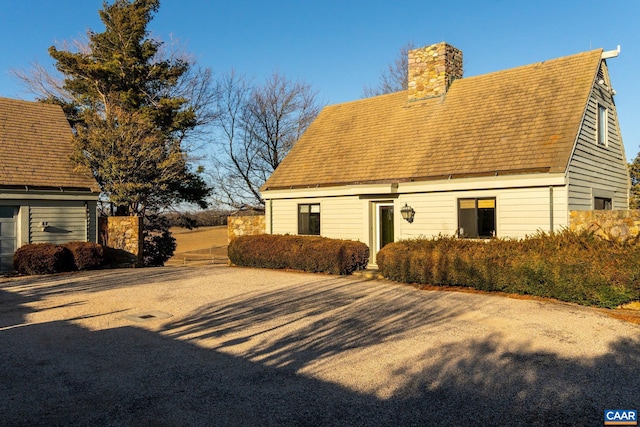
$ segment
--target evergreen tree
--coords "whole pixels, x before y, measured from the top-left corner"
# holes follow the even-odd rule
[[[161,50],[162,43],[149,37],[147,26],[159,6],[159,0],[116,0],[110,5],[104,3],[104,8],[99,13],[106,30],[101,33],[89,32],[89,44],[74,52],[51,47],[48,51],[56,62],[55,66],[64,76],[62,88],[68,99],[48,99],[62,105],[75,131],[74,141],[76,152],[74,159],[81,167],[89,167],[118,214],[144,215],[147,210],[156,211],[179,202],[191,202],[206,207],[205,199],[210,192],[198,171],[191,171],[182,142],[203,122],[198,116],[199,109],[187,95],[194,93],[194,86],[185,91],[185,79],[192,70],[191,62],[177,57],[166,57]],[[201,94],[208,90],[208,80],[196,80]]]

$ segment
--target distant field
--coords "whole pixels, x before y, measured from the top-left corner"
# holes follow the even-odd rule
[[[177,227],[171,228],[172,235],[176,239],[177,247],[173,257],[165,265],[186,265],[210,263],[227,263],[227,226],[217,226],[215,227],[199,227],[191,230]]]

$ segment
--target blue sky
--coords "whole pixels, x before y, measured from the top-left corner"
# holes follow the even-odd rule
[[[153,35],[165,41],[178,39],[202,66],[211,67],[218,76],[233,69],[261,81],[274,71],[311,84],[324,102],[332,104],[361,98],[364,85],[375,85],[380,74],[408,41],[420,46],[446,41],[463,51],[465,76],[477,75],[598,48],[613,50],[621,44],[621,55],[608,61],[628,161],[633,160],[640,149],[640,83],[640,0],[574,0],[534,1],[500,0],[441,2],[417,1],[280,0],[262,1],[234,0],[161,0],[161,7],[149,27]],[[0,96],[23,99],[32,99],[8,73],[9,69],[28,69],[33,60],[46,65],[51,63],[47,53],[48,46],[82,36],[88,28],[99,32],[103,30],[98,14],[103,0],[4,0],[0,9],[0,34],[4,43],[0,57]]]

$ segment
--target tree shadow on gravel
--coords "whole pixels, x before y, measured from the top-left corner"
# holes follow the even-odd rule
[[[429,406],[442,413],[442,425],[517,425],[556,426],[560,425],[591,426],[602,425],[604,410],[614,408],[637,409],[640,405],[640,376],[637,371],[640,364],[640,341],[638,337],[618,340],[611,345],[608,353],[594,359],[579,361],[563,358],[553,353],[533,351],[505,341],[497,334],[485,339],[446,345],[438,349],[439,357],[425,369],[417,373],[392,400],[398,405],[403,406],[410,402],[428,401]],[[404,366],[394,372],[397,376],[412,366]]]
[[[413,326],[426,324],[436,326],[452,320],[458,311],[437,309],[437,299],[446,297],[447,293],[416,294],[397,286],[378,287],[370,293],[346,293],[346,286],[367,288],[367,282],[319,280],[317,291],[305,294],[300,286],[261,295],[239,297],[206,306],[192,316],[166,325],[168,336],[131,326],[92,331],[66,321],[27,325],[24,320],[37,296],[21,296],[0,291],[0,326],[0,362],[0,407],[1,425],[132,425],[306,426],[489,425],[601,425],[604,408],[638,408],[640,341],[637,337],[619,340],[602,356],[582,362],[513,345],[496,333],[486,338],[435,346],[415,359],[415,363],[394,366],[393,375],[407,380],[389,399],[356,392],[343,386],[301,375],[296,371],[312,362],[349,349],[384,344]],[[311,322],[256,347],[251,355],[242,358],[222,352],[236,340],[294,324],[301,317],[311,317]],[[199,340],[215,336],[224,343],[217,349],[203,348],[185,340],[188,334]],[[434,306],[432,312],[415,308],[416,298]]]
[[[407,366],[396,366],[391,376],[403,384],[389,399],[379,400],[366,418],[373,425],[413,424],[436,425],[601,425],[604,408],[636,408],[640,406],[640,374],[640,334],[614,343],[605,356],[587,360],[566,359],[552,353],[536,351],[505,339],[498,333],[481,339],[433,346]],[[319,282],[315,292],[309,292],[308,285],[288,288],[272,293],[231,299],[203,306],[190,316],[167,324],[165,330],[169,336],[197,341],[215,337],[220,343],[214,349],[224,351],[258,337],[243,356],[283,371],[296,372],[324,359],[331,370],[331,356],[354,349],[377,346],[422,326],[449,331],[455,336],[456,318],[468,308],[443,309],[452,304],[438,304],[437,299],[451,297],[449,293],[414,293],[403,287],[387,286],[367,294],[367,282]],[[259,337],[285,328],[287,332],[275,337]],[[420,339],[429,340],[431,335],[427,331]],[[363,291],[353,291],[354,287],[364,287]]]
[[[191,268],[165,267],[157,267],[153,268],[132,268],[97,270],[56,274],[50,275],[15,277],[0,279],[0,287],[8,290],[19,289],[22,294],[26,294],[41,298],[48,296],[79,292],[95,292],[147,284],[169,282],[194,277],[198,277],[203,274],[199,269]],[[206,275],[212,276],[225,273],[223,268],[208,268]]]
[[[297,371],[310,363],[343,351],[380,344],[398,335],[427,323],[433,325],[440,324],[461,313],[463,309],[446,309],[434,303],[426,311],[423,305],[416,305],[416,297],[429,298],[432,302],[447,295],[443,293],[419,294],[398,286],[383,287],[370,292],[370,282],[362,280],[327,278],[296,286],[290,286],[274,292],[245,295],[205,305],[188,316],[168,323],[164,328],[168,336],[193,340],[228,337],[218,348],[223,349],[244,343],[253,338],[286,329],[295,333],[286,332],[281,339],[253,350],[250,356],[267,364]]]

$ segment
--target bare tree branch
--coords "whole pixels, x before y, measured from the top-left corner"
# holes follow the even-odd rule
[[[377,86],[373,87],[365,85],[363,89],[363,97],[370,97],[406,90],[408,86],[408,52],[414,49],[414,42],[409,42],[402,47],[393,63],[388,65],[386,71],[382,72],[379,78],[379,82]]]
[[[316,94],[307,83],[294,82],[277,73],[273,73],[262,86],[253,86],[243,77],[231,72],[219,82],[216,126],[219,132],[217,143],[223,154],[222,159],[217,162],[215,168],[214,192],[217,196],[217,201],[237,209],[251,208],[263,209],[264,202],[259,190],[266,180],[277,167],[319,112],[321,107],[316,100]]]

